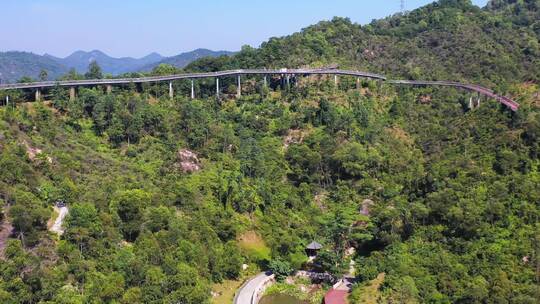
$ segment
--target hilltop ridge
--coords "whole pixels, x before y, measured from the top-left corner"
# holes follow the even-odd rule
[[[246,46],[237,54],[229,58],[209,59],[194,62],[186,67],[187,70],[203,70],[210,65],[215,70],[236,68],[325,66],[336,63],[341,67],[380,73],[392,78],[423,79],[433,80],[441,79],[476,82],[489,86],[503,85],[508,82],[540,80],[540,45],[538,41],[539,22],[515,22],[521,15],[538,16],[540,9],[539,1],[531,1],[529,5],[519,5],[518,13],[514,13],[512,1],[492,1],[484,9],[473,5],[470,0],[442,0],[403,14],[399,13],[364,25],[351,22],[348,18],[337,17],[329,21],[323,21],[288,36],[271,38],[258,48]]]

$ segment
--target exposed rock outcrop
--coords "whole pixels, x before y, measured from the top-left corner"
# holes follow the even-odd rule
[[[305,137],[310,134],[310,130],[293,129],[289,129],[283,140],[283,145],[286,150],[291,144],[298,144],[303,142]]]
[[[23,144],[26,148],[27,154],[31,161],[36,161],[38,156],[41,155],[45,155],[41,149],[34,147],[30,146],[30,145],[27,141],[23,141]],[[46,156],[46,158],[47,162],[52,163],[52,159],[50,156]]]
[[[365,199],[362,203],[360,212],[362,215],[369,216],[370,214],[370,209],[374,204],[374,202],[370,199]]]
[[[187,149],[180,149],[177,154],[178,159],[179,163],[178,162],[179,169],[185,173],[191,173],[199,171],[202,169],[199,158],[198,157],[196,153]]]

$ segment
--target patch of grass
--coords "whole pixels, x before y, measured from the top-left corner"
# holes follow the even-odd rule
[[[247,231],[239,237],[238,241],[239,245],[248,255],[253,256],[257,260],[270,260],[271,256],[271,251],[269,247],[268,248],[263,239],[254,231]]]
[[[384,281],[385,277],[385,273],[380,273],[376,278],[366,283],[355,288],[349,297],[349,303],[354,304],[374,304],[378,303],[382,296],[380,291],[380,287]]]
[[[244,280],[226,280],[221,283],[212,285],[212,291],[220,295],[216,297],[212,297],[211,304],[232,304],[235,293],[241,286]]]
[[[297,286],[285,283],[286,282],[276,282],[276,283],[270,286],[266,289],[264,294],[266,295],[279,294],[284,294],[300,299],[304,299],[305,295]]]

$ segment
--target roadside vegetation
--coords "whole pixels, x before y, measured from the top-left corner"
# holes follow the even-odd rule
[[[322,303],[324,295],[326,291],[326,286],[318,284],[313,284],[309,279],[301,278],[295,278],[290,280],[287,282],[278,282],[272,285],[266,289],[264,294],[268,296],[276,294],[279,295],[288,295],[303,302],[307,304],[318,304]]]

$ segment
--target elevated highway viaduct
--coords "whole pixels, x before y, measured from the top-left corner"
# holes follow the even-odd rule
[[[1,84],[0,90],[15,90],[30,89],[35,90],[35,101],[41,100],[42,89],[57,87],[66,87],[70,89],[70,99],[75,99],[75,88],[85,86],[105,86],[107,91],[110,92],[113,86],[130,84],[151,83],[162,83],[164,82],[169,84],[169,96],[172,98],[174,94],[173,89],[173,81],[186,79],[191,80],[191,98],[195,98],[194,80],[204,78],[215,78],[216,84],[216,96],[220,96],[220,86],[219,79],[225,77],[237,77],[237,96],[241,96],[241,76],[248,75],[258,75],[263,76],[265,87],[267,84],[267,77],[273,75],[279,75],[289,83],[290,76],[303,75],[333,75],[337,84],[337,76],[347,76],[356,77],[359,84],[359,78],[366,78],[380,81],[395,85],[422,86],[443,86],[452,87],[478,93],[480,95],[486,96],[495,100],[504,105],[513,111],[517,111],[519,104],[510,98],[496,94],[492,90],[478,85],[448,81],[401,80],[391,80],[381,75],[367,72],[352,70],[345,70],[329,68],[324,68],[320,69],[244,69],[199,73],[191,73],[133,78],[97,79],[56,81],[52,81],[25,83]]]

